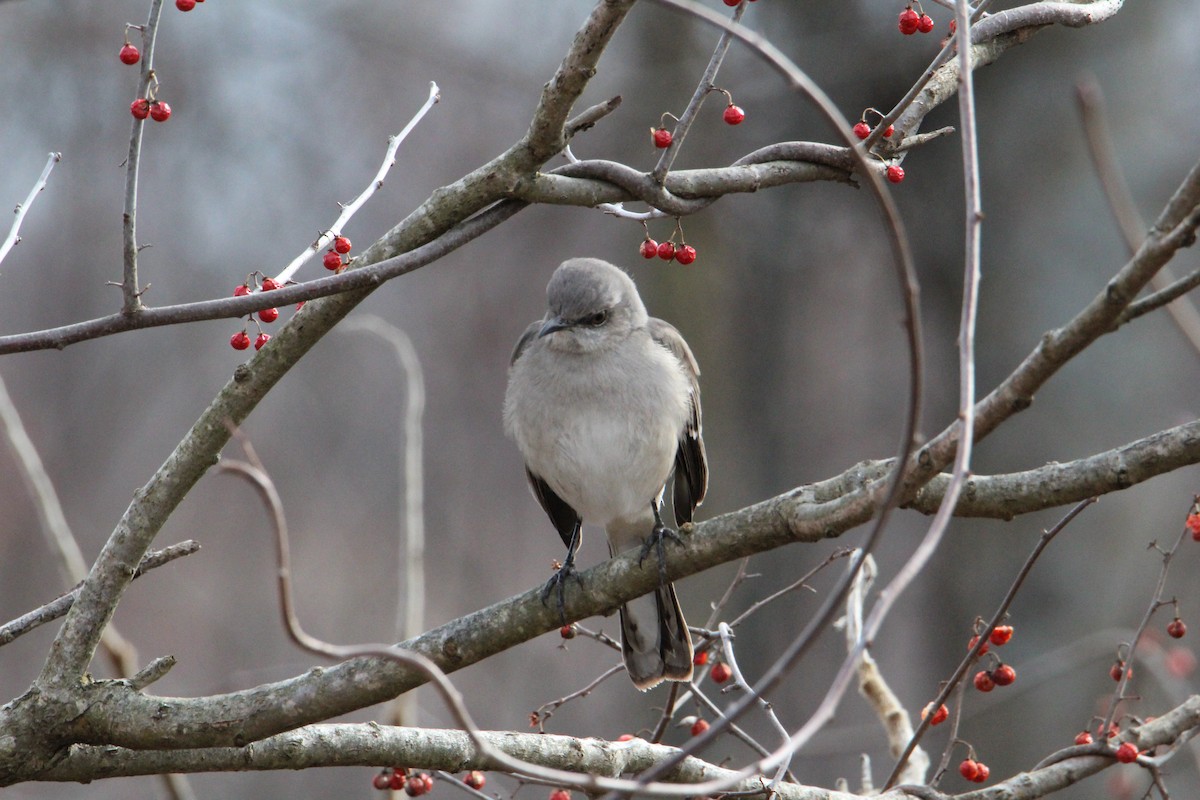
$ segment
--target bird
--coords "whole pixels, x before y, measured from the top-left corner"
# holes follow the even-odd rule
[[[691,639],[673,584],[665,579],[663,540],[679,537],[663,523],[660,508],[668,481],[674,476],[672,502],[676,525],[690,524],[707,491],[708,469],[702,434],[698,363],[685,340],[673,325],[649,315],[631,277],[618,267],[597,258],[571,258],[559,265],[547,285],[547,313],[527,327],[512,352],[503,410],[503,425],[523,456],[529,487],[569,550],[563,564],[543,589],[543,603],[557,589],[560,615],[564,616],[563,593],[566,580],[571,577],[584,523],[604,527],[611,556],[633,547],[642,547],[642,557],[656,549],[662,578],[654,591],[624,604],[619,610],[624,664],[635,687],[644,691],[666,681],[689,681],[694,671]]]

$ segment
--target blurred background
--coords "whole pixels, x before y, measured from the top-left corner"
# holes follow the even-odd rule
[[[805,184],[727,198],[682,224],[699,257],[690,267],[640,259],[641,225],[580,208],[534,207],[444,260],[382,287],[355,312],[379,315],[409,333],[425,367],[429,407],[424,420],[429,627],[541,584],[562,544],[526,488],[520,458],[501,430],[500,408],[512,342],[543,309],[545,281],[563,258],[594,254],[630,269],[651,311],[682,330],[701,363],[711,483],[700,518],[727,512],[896,450],[906,388],[900,305],[879,216],[866,192],[831,184]],[[435,190],[504,150],[524,132],[537,99],[592,2],[211,2],[188,14],[164,10],[155,62],[172,120],[146,125],[138,229],[151,306],[226,296],[254,269],[276,274],[366,186],[396,133],[438,82],[443,100],[405,142],[383,189],[345,229],[359,252]],[[1113,21],[1083,30],[1049,29],[976,74],[985,215],[978,377],[981,396],[1101,288],[1126,257],[1089,160],[1074,101],[1075,84],[1090,73],[1104,90],[1119,156],[1143,214],[1151,220],[1197,158],[1200,5],[1132,3]],[[112,313],[120,303],[121,207],[136,70],[117,61],[124,23],[145,21],[147,2],[0,2],[1,204],[22,201],[52,149],[64,154],[0,270],[0,334],[40,329]],[[291,522],[300,613],[310,631],[339,643],[389,639],[395,626],[404,386],[391,349],[376,337],[335,330],[280,383],[244,426],[277,482]],[[1016,686],[987,695],[968,692],[962,732],[1000,779],[1069,744],[1111,693],[1110,662],[1149,604],[1161,561],[1147,543],[1174,540],[1200,477],[1192,467],[1101,500],[1051,545],[1011,609],[1017,635],[1003,656],[1019,670]],[[2,374],[53,479],[85,555],[94,557],[129,502],[244,357],[227,344],[242,323],[227,320],[133,333],[0,360]],[[180,662],[153,692],[189,696],[232,691],[298,674],[315,662],[289,645],[278,623],[266,517],[245,483],[215,473],[204,478],[161,532],[157,547],[194,537],[204,550],[136,582],[115,617],[145,660],[172,653]],[[1161,312],[1101,341],[1052,380],[1033,407],[976,447],[977,473],[1009,472],[1096,453],[1194,418],[1198,357]],[[925,575],[899,602],[873,651],[900,698],[915,714],[961,657],[973,618],[992,613],[1038,535],[1066,510],[1003,521],[957,521]],[[901,3],[815,1],[756,3],[745,16],[815,78],[853,122],[864,107],[891,108],[934,55],[951,14],[929,3],[936,32],[904,38],[895,28]],[[572,145],[576,156],[611,158],[648,170],[658,157],[646,134],[665,111],[682,112],[717,37],[690,19],[641,2],[617,34],[580,106],[621,94],[623,106]],[[959,140],[951,135],[911,154],[896,190],[920,269],[928,362],[924,431],[931,436],[953,419],[963,231]],[[454,675],[482,726],[523,731],[534,708],[580,688],[619,658],[593,641],[548,635]],[[762,61],[735,43],[717,81],[748,114],[738,128],[721,123],[721,98],[709,98],[676,166],[719,166],[771,141],[837,139]],[[8,620],[58,595],[61,580],[10,452],[0,448],[0,607]],[[805,783],[858,782],[860,753],[872,755],[880,783],[890,767],[881,730],[861,700],[849,694],[830,728],[792,764]],[[549,720],[547,731],[608,738],[654,725],[665,690],[642,696],[620,674]],[[371,795],[369,769],[193,776],[199,797],[276,798]],[[834,577],[832,570],[739,628],[740,665],[757,676],[807,621]],[[734,615],[862,536],[857,530],[834,542],[789,547],[754,559],[727,610]],[[843,647],[832,631],[772,701],[785,724],[798,728],[822,696]],[[1196,690],[1196,677],[1165,669],[1170,641],[1149,646],[1137,672],[1138,714],[1159,714]],[[6,799],[160,797],[156,779],[119,779],[81,786],[27,784],[4,790]],[[57,625],[49,625],[0,651],[0,697],[19,695],[35,677]],[[885,581],[911,552],[929,520],[907,511],[897,515],[878,552]],[[699,625],[736,570],[732,564],[680,583],[687,617]],[[1140,796],[1149,778],[1124,766],[1059,794],[1064,798]],[[1200,551],[1184,550],[1168,588],[1189,623],[1200,615],[1194,579]],[[1200,794],[1196,747],[1171,762],[1166,785],[1180,796]],[[421,724],[450,724],[436,696],[420,691]],[[954,101],[929,116],[924,129],[957,124]],[[587,567],[607,554],[593,531],[580,556]],[[746,759],[744,746],[723,740],[705,755]],[[1178,274],[1197,268],[1192,252],[1172,264]],[[946,740],[940,729],[926,740],[937,757]],[[773,744],[762,718],[745,726]],[[614,634],[613,617],[584,623]],[[659,220],[650,233],[666,239],[672,223]],[[381,706],[347,719],[383,719]],[[316,259],[298,277],[324,275]],[[942,788],[967,788],[955,774]]]

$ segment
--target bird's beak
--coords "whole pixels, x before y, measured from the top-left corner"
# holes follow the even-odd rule
[[[553,317],[544,322],[538,333],[538,339],[551,333],[571,327],[568,323],[564,322],[560,317]]]

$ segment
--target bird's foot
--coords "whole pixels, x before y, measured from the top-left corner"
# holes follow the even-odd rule
[[[679,545],[683,545],[683,541],[677,532],[668,527],[659,519],[656,523],[649,536],[644,542],[639,559],[639,568],[650,553],[654,551],[657,557],[660,576],[660,584],[667,584],[666,569],[665,540],[670,540]]]
[[[544,586],[541,591],[541,600],[544,605],[548,605],[548,600],[552,592],[556,594],[557,607],[562,625],[566,626],[565,601],[564,593],[567,581],[573,578],[582,586],[583,582],[579,574],[575,569],[573,556],[569,558],[560,566],[552,577]]]

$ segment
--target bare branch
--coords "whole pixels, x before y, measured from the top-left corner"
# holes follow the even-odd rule
[[[53,168],[62,158],[61,153],[50,153],[47,161],[40,175],[23,203],[18,204],[14,210],[14,219],[8,234],[0,245],[0,263],[4,260],[13,247],[20,241],[19,230],[30,207],[47,184],[48,178]]]
[[[0,626],[0,646],[7,644],[41,625],[64,616],[78,597],[82,583],[70,591],[53,601],[18,618]],[[139,565],[133,577],[139,577],[149,570],[162,566],[176,559],[195,553],[200,549],[200,545],[192,540],[188,540],[159,550],[149,552]]]
[[[136,226],[139,170],[145,118],[133,117],[127,160],[123,218],[123,272],[121,285],[123,298],[122,315],[133,316],[143,308],[138,276],[137,259],[139,248],[136,235]],[[141,29],[143,46],[137,99],[149,99],[151,86],[157,84],[153,63],[158,26],[163,0],[152,0],[147,21]]]
[[[320,235],[315,241],[284,268],[275,279],[280,286],[287,283],[301,266],[339,235],[350,220],[382,186],[389,171],[395,165],[398,149],[409,134],[440,99],[439,87],[435,82],[431,82],[426,101],[400,132],[388,138],[388,144],[383,162],[371,182],[351,203],[342,207],[342,211],[331,227]],[[272,294],[273,298],[278,299],[277,295]]]

